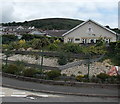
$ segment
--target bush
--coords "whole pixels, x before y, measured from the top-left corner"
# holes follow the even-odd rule
[[[66,50],[64,51],[74,53],[78,53],[82,52],[82,48],[78,45],[80,44],[70,43],[68,43],[63,46],[63,50]]]
[[[33,77],[36,73],[37,72],[36,69],[30,68],[26,69],[23,70],[23,75],[26,77]]]
[[[62,52],[59,56],[58,61],[57,61],[59,65],[63,65],[67,64],[67,58],[65,54],[63,53]]]
[[[9,44],[11,42],[19,40],[18,39],[18,37],[14,35],[9,35],[11,34],[7,35],[2,35],[2,44]]]
[[[17,66],[18,65],[13,64],[9,64],[11,65],[8,65],[8,68],[7,66],[5,72],[7,73],[14,74],[19,73],[20,70],[19,69]]]
[[[48,48],[49,48],[50,51],[56,51],[58,49],[58,45],[53,43],[54,44],[50,44]]]
[[[113,42],[109,43],[109,48],[110,52],[112,52],[113,53],[115,49],[117,42]]]
[[[40,49],[44,47],[49,45],[50,44],[48,39],[47,38],[43,38],[41,39],[35,39],[31,40],[32,45],[30,46],[35,49]]]
[[[47,75],[49,79],[54,79],[60,76],[61,74],[59,70],[54,70],[47,72]]]
[[[108,74],[104,73],[101,73],[97,75],[97,78],[101,79],[102,82],[105,82],[110,76]]]
[[[89,80],[92,82],[97,83],[101,82],[100,79],[93,75],[91,79]]]
[[[84,75],[78,75],[77,77],[76,75],[76,80],[81,82],[84,77]]]
[[[20,61],[18,59],[15,63],[16,66],[19,66],[18,69],[20,71],[15,74],[21,75],[23,71],[25,68],[24,61]]]
[[[6,72],[7,68],[8,67],[4,64],[2,64],[2,72]]]

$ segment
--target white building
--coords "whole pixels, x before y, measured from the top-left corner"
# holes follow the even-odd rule
[[[113,31],[99,24],[92,20],[87,20],[89,21],[84,22],[81,24],[75,27],[62,35],[64,38],[64,43],[72,42],[75,43],[96,43],[98,39],[99,40],[101,38],[102,38],[107,42],[105,43],[114,42],[117,40],[117,34]]]

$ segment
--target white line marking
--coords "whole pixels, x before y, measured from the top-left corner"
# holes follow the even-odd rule
[[[10,95],[13,97],[27,97],[27,95]]]
[[[13,94],[27,94],[24,92],[13,92]]]
[[[0,95],[0,97],[4,97],[6,95]]]
[[[44,97],[48,97],[48,95],[39,95],[37,96]]]

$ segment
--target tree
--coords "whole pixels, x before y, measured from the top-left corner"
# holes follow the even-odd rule
[[[41,38],[43,39],[33,39],[32,42],[32,47],[35,49],[39,49],[43,48],[48,45],[49,45],[49,40],[45,38]]]

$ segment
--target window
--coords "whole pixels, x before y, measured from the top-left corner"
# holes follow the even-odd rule
[[[82,39],[82,43],[87,43],[87,39]]]
[[[73,38],[68,38],[68,42],[73,42]]]
[[[94,39],[92,39],[91,38],[90,43],[94,43]]]
[[[91,28],[89,28],[89,31],[91,31]]]
[[[78,38],[76,38],[75,41],[80,41],[80,39]]]
[[[95,34],[91,34],[94,36],[95,36]]]
[[[107,43],[110,43],[110,39],[105,39],[106,44]]]
[[[98,41],[95,39],[91,39],[90,38],[89,43],[96,43]]]

